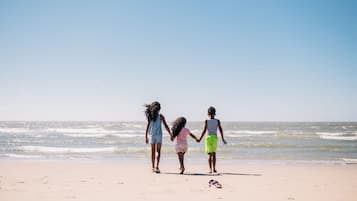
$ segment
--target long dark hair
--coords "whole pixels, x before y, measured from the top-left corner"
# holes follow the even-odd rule
[[[149,122],[154,121],[156,120],[159,114],[159,112],[161,108],[160,103],[156,101],[150,104],[146,104],[145,106],[146,108],[145,112],[145,116],[147,117],[147,119]]]
[[[184,128],[186,124],[186,119],[184,117],[180,117],[178,118],[173,122],[172,129],[171,128],[172,132],[172,133],[174,137],[178,136],[178,135],[182,129],[183,128]]]

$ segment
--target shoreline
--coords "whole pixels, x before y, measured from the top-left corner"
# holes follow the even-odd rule
[[[305,165],[328,166],[332,166],[357,165],[357,159],[326,160],[287,160],[289,159],[281,160],[270,160],[250,159],[228,160],[220,160],[218,157],[217,165],[221,164],[226,165]],[[107,158],[103,159],[81,158],[59,159],[38,159],[30,158],[26,159],[22,158],[4,158],[0,159],[0,164],[3,162],[20,162],[29,163],[33,162],[48,163],[54,162],[55,163],[92,163],[123,164],[151,164],[151,158],[122,158],[118,158],[112,159]],[[191,159],[185,158],[185,164],[192,165],[206,165],[207,161],[206,158],[195,159]],[[178,163],[178,159],[169,158],[165,158],[161,157],[160,164],[174,165]]]

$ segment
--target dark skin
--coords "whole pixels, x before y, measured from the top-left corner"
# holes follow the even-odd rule
[[[215,172],[213,173],[216,173],[217,172],[216,167],[216,152],[211,152],[213,153],[208,153],[208,161],[210,170],[209,173]],[[222,140],[224,144],[227,144],[226,140],[224,139],[223,130],[221,126],[221,124],[219,120],[218,121],[218,129],[220,132]],[[200,137],[197,141],[198,142],[200,142],[205,134],[206,134],[207,128],[207,119],[205,122],[204,128]],[[215,118],[215,114],[210,114],[209,117],[210,119],[214,119]]]
[[[185,170],[184,163],[184,156],[185,152],[179,152],[177,153],[180,165],[180,174],[183,174]],[[198,141],[198,138],[194,135],[192,133],[188,134],[194,139],[197,141]],[[171,141],[173,141],[175,137],[171,137]]]
[[[160,172],[159,167],[160,158],[161,154],[161,143],[157,143],[155,144],[151,144],[151,155],[152,167],[153,171],[157,172],[158,173]],[[160,114],[160,119],[164,125],[165,129],[166,129],[170,136],[171,138],[172,136],[172,135],[168,125],[166,121],[164,116]],[[148,136],[148,132],[150,124],[150,122],[148,121],[145,134],[145,141],[147,145],[149,142]],[[155,155],[157,152],[156,165],[155,167]]]

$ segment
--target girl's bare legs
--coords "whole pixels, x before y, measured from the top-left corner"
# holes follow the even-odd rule
[[[160,173],[159,167],[159,163],[161,154],[161,143],[157,143],[159,144],[156,144],[157,157],[156,172],[159,173]]]
[[[154,172],[155,168],[155,152],[156,152],[155,148],[156,148],[155,144],[151,144],[151,154],[152,168]]]
[[[180,174],[183,174],[184,170],[185,170],[184,165],[184,152],[179,152],[178,155],[179,160],[180,164]]]

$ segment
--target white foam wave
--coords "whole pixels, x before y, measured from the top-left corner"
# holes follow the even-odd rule
[[[357,136],[328,136],[320,135],[321,140],[322,139],[337,140],[341,140],[352,141],[357,140]]]
[[[224,136],[234,138],[249,137],[250,137],[254,135],[249,135],[241,134],[237,135],[231,134],[227,134]]]
[[[47,131],[50,132],[68,134],[119,134],[138,133],[144,133],[144,130],[107,130],[98,128],[94,129],[90,128],[81,129],[69,128],[48,128]]]
[[[32,132],[35,130],[31,130],[27,128],[0,128],[0,133],[27,133]]]
[[[339,136],[344,135],[347,133],[335,132],[316,132],[316,134],[322,136],[322,135],[325,136]]]
[[[63,134],[66,136],[77,138],[96,138],[111,137],[128,138],[144,137],[142,136],[144,135],[127,134],[121,134],[117,133],[119,134]]]
[[[33,158],[31,159],[36,158],[41,158],[41,156],[39,155],[29,155],[13,154],[2,154],[1,156],[13,158],[26,158],[28,159]]]
[[[229,130],[225,131],[225,133],[236,134],[254,134],[258,135],[265,134],[274,134],[277,132],[275,131],[263,131],[247,130]]]
[[[127,128],[138,128],[142,129],[146,126],[144,124],[140,124],[126,123],[122,123],[123,126]]]
[[[72,128],[48,128],[47,130],[48,132],[61,133],[78,133],[89,134],[106,133],[115,133],[118,131],[114,131],[101,129],[95,128],[97,129],[87,128],[80,129]]]
[[[350,141],[357,140],[357,135],[355,134],[348,133],[334,132],[316,132],[316,133],[321,139],[338,140],[345,140]]]
[[[347,163],[350,163],[357,164],[357,159],[349,158],[343,158],[341,159]]]
[[[115,152],[117,148],[115,147],[94,148],[77,148],[61,147],[57,147],[39,146],[22,146],[17,148],[17,149],[20,150],[27,152],[33,152],[52,153],[91,153],[110,152]]]

